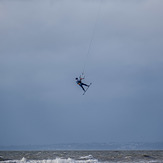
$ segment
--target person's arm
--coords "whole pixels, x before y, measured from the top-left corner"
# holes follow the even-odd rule
[[[80,78],[80,81],[84,79],[86,77],[81,77],[81,74],[79,78]]]
[[[81,78],[83,77],[80,77],[80,81],[84,79],[84,78],[85,77]]]

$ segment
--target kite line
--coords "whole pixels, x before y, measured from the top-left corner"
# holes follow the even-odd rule
[[[82,73],[83,76],[84,74],[86,69],[87,61],[88,63],[88,58],[90,54],[93,42],[94,39],[97,26],[99,17],[100,15],[101,8],[102,0],[99,0],[99,3],[96,16],[93,28],[92,33],[90,39],[89,45],[88,46],[88,50],[87,50],[85,59],[83,68]]]

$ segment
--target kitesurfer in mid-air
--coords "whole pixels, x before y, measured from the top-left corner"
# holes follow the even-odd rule
[[[84,92],[86,91],[83,86],[86,86],[88,87],[91,86],[84,83],[82,83],[82,80],[85,78],[81,78],[81,75],[78,80],[78,78],[76,78],[76,83],[82,88]]]

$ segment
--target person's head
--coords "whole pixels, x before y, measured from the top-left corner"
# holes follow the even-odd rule
[[[75,79],[78,80],[78,78]]]

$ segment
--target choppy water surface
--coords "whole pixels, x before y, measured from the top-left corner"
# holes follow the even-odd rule
[[[6,160],[0,162],[7,163],[57,163],[98,163],[102,162],[115,163],[115,162],[122,163],[130,163],[128,162],[135,163],[163,163],[163,151],[0,151],[0,154],[1,160]]]

